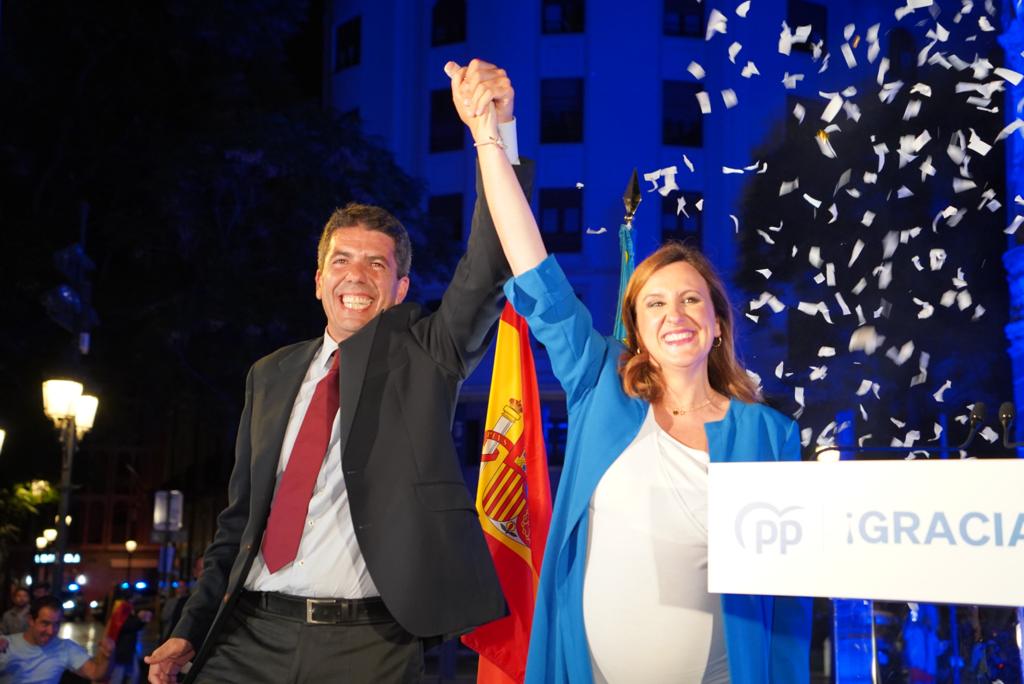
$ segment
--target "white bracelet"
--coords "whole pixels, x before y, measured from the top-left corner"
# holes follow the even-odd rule
[[[474,142],[474,147],[479,147],[492,144],[498,147],[503,150],[506,149],[506,146],[500,137],[489,136],[487,140],[482,141]]]

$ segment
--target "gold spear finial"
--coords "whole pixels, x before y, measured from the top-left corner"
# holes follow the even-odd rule
[[[624,221],[627,226],[631,226],[634,215],[642,199],[638,178],[637,169],[634,168],[629,182],[623,196],[623,200],[626,211]]]

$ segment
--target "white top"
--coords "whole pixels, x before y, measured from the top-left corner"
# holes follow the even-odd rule
[[[646,684],[692,682],[723,684],[729,681],[719,595],[707,592],[707,453],[681,444],[657,425],[651,408],[637,436],[601,478],[590,503],[587,557],[583,591],[584,620],[596,684],[642,682]]]
[[[379,592],[368,572],[355,535],[342,468],[339,428],[340,412],[334,418],[325,460],[319,472],[309,505],[306,521],[295,560],[272,574],[268,571],[261,552],[256,556],[244,586],[249,590],[287,593],[298,596],[328,598],[361,598],[378,596]],[[314,358],[303,380],[293,406],[285,432],[276,473],[275,493],[287,464],[299,430],[317,385],[330,369],[331,354],[339,347],[325,331],[323,346]],[[339,363],[346,363],[343,356]]]

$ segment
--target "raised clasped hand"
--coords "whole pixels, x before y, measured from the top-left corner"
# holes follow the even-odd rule
[[[468,127],[477,143],[497,138],[497,124],[509,122],[514,119],[514,90],[506,72],[495,65],[475,58],[464,68],[453,62],[448,62],[445,66],[445,73],[450,77],[453,101],[460,118]]]

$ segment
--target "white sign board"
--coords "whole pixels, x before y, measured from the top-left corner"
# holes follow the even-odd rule
[[[1016,606],[1024,606],[1024,459],[967,460],[722,463],[709,465],[709,591],[716,593],[759,594]]]

